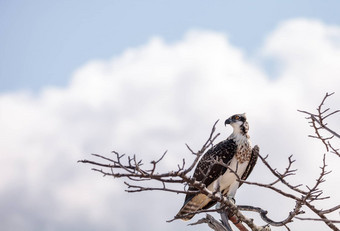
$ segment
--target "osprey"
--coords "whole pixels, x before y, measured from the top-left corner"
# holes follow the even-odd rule
[[[216,192],[218,189],[222,194],[230,199],[234,199],[236,191],[242,184],[237,179],[238,177],[243,180],[247,179],[247,178],[253,169],[256,163],[259,151],[259,149],[257,145],[252,149],[248,133],[249,127],[245,113],[243,114],[237,114],[232,116],[225,121],[225,125],[230,124],[233,128],[233,133],[225,140],[214,146],[206,152],[199,162],[194,172],[193,177],[198,181],[203,182],[209,191]],[[175,217],[185,220],[189,220],[194,216],[196,212],[203,209],[207,209],[216,204],[216,201],[212,201],[208,196],[198,192],[195,194],[187,194],[183,206]],[[225,165],[229,167],[229,168],[216,163],[216,160],[222,160]],[[189,187],[189,191],[198,191],[193,187]]]

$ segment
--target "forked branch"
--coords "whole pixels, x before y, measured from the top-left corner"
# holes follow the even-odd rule
[[[259,154],[258,155],[264,165],[275,178],[273,182],[251,182],[240,179],[236,173],[237,179],[242,183],[267,189],[272,191],[286,199],[295,201],[295,206],[290,211],[286,211],[287,217],[280,221],[275,221],[269,218],[267,211],[259,207],[251,205],[236,205],[218,192],[213,192],[207,189],[206,185],[192,177],[188,174],[194,169],[201,157],[213,144],[219,134],[215,134],[217,121],[212,128],[207,140],[199,150],[195,151],[186,144],[189,151],[195,158],[191,163],[187,163],[185,159],[177,165],[177,169],[164,172],[160,171],[159,165],[166,157],[166,151],[159,159],[151,161],[149,165],[146,164],[135,155],[129,156],[113,151],[111,158],[96,154],[91,154],[98,160],[81,160],[78,162],[89,164],[93,166],[92,170],[100,173],[104,176],[108,176],[125,179],[126,191],[130,193],[152,191],[159,191],[184,194],[192,194],[201,193],[206,195],[220,204],[219,208],[198,211],[193,214],[204,213],[220,213],[225,214],[228,210],[228,215],[225,223],[215,220],[210,214],[191,225],[195,225],[203,223],[207,223],[209,227],[216,231],[230,231],[228,219],[234,222],[237,229],[242,230],[248,230],[242,223],[246,224],[251,230],[256,231],[270,230],[270,226],[280,226],[290,230],[288,226],[294,220],[321,222],[325,223],[331,230],[340,231],[336,225],[340,220],[331,220],[325,216],[340,210],[340,205],[336,205],[330,208],[324,208],[316,206],[313,202],[326,200],[331,197],[325,196],[322,188],[323,184],[326,180],[327,175],[331,173],[327,166],[327,154],[323,155],[320,168],[320,173],[313,185],[293,184],[289,182],[290,176],[298,180],[297,172],[298,168],[293,168],[295,161],[292,156],[288,156],[288,162],[286,167],[283,171],[279,171],[267,160],[269,156],[263,157]],[[305,111],[298,110],[308,115],[307,119],[314,130],[314,135],[309,136],[320,140],[328,151],[340,157],[339,150],[330,142],[335,138],[340,138],[340,135],[329,127],[326,122],[326,119],[337,114],[339,110],[331,111],[330,108],[324,109],[325,101],[335,93],[327,93],[318,107],[316,114]],[[264,226],[259,226],[255,224],[254,220],[245,216],[241,211],[247,211],[259,213],[261,217],[268,225]],[[217,159],[212,161],[210,165],[222,165],[233,171],[221,161]],[[315,217],[303,217],[305,209],[311,210]],[[148,184],[150,181],[159,183],[157,187],[155,184]],[[187,190],[188,186],[196,190]],[[328,136],[323,135],[328,132]]]

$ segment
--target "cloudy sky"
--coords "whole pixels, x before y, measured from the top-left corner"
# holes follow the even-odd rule
[[[169,153],[164,160],[164,171],[174,169],[183,158],[192,159],[185,143],[197,151],[208,136],[213,123],[218,119],[219,142],[231,133],[231,127],[224,128],[222,121],[233,114],[247,112],[252,142],[259,145],[263,155],[269,154],[269,161],[279,169],[284,169],[289,155],[293,154],[299,171],[293,182],[311,185],[318,175],[324,147],[307,136],[313,132],[297,109],[313,111],[327,92],[336,92],[327,103],[328,108],[339,109],[340,95],[340,4],[336,1],[286,1],[276,4],[271,1],[255,1],[241,4],[230,1],[43,1],[15,1],[1,0],[0,5],[0,197],[0,230],[85,230],[208,230],[207,226],[189,227],[183,221],[164,222],[174,217],[183,202],[183,195],[156,192],[127,195],[122,181],[104,178],[90,170],[90,166],[77,164],[77,160],[87,158],[93,153],[108,155],[113,150],[129,154],[137,154],[147,162],[157,158],[167,149]],[[239,190],[236,197],[237,203],[258,206],[268,210],[274,219],[283,219],[294,206],[294,202],[277,197],[273,193],[244,184]],[[324,206],[339,204],[340,196],[336,189],[340,183],[339,159],[329,154],[326,159],[332,172],[323,188],[331,198]],[[254,181],[267,182],[272,178],[259,162],[249,179]],[[289,226],[294,230],[326,230],[325,225],[305,222],[295,222]],[[340,119],[338,114],[328,121],[335,130],[340,131]],[[340,219],[336,213],[332,218]]]

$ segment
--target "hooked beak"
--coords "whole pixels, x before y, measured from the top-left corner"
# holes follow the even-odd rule
[[[230,118],[229,118],[225,121],[224,125],[225,123],[225,127],[227,124],[231,124],[231,122],[232,122]]]

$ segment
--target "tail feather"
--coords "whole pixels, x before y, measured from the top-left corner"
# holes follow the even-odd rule
[[[186,202],[180,210],[175,217],[175,218],[179,218],[186,221],[191,219],[195,214],[197,211],[205,207],[211,200],[210,198],[203,194],[198,194],[195,196],[190,200]]]

